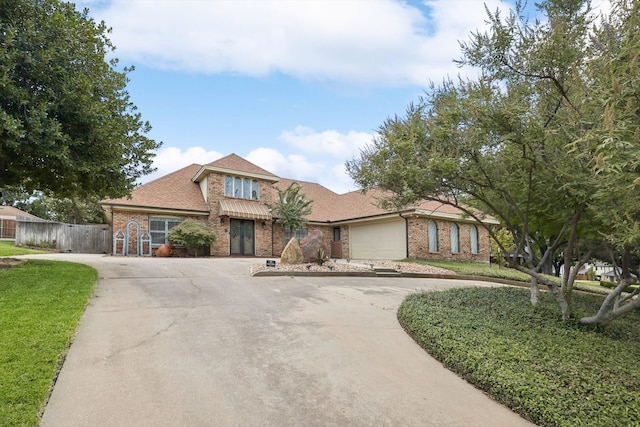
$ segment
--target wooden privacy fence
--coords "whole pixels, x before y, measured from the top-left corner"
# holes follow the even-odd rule
[[[61,252],[86,253],[102,253],[107,254],[111,252],[111,229],[107,224],[93,225],[82,225],[62,223],[47,221],[35,221],[30,218],[18,217],[16,222],[15,241],[16,245],[34,246],[55,249]]]
[[[0,218],[0,238],[11,239],[15,239],[16,225],[16,221],[13,219]]]

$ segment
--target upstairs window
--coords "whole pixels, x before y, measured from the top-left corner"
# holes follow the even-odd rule
[[[257,180],[252,180],[248,178],[225,176],[225,184],[224,186],[225,196],[249,200],[259,200],[259,185]]]

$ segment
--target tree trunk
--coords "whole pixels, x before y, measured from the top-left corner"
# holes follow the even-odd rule
[[[551,287],[551,293],[555,296],[561,310],[562,321],[568,321],[570,317],[569,305],[566,299],[562,290],[555,285]]]
[[[622,292],[627,286],[633,282],[632,280],[624,280],[605,298],[597,314],[593,316],[580,318],[580,323],[585,324],[607,323],[635,309],[640,307],[640,298],[632,299],[627,304],[621,305],[620,303],[616,303],[619,299]],[[614,305],[613,309],[608,309],[613,303]]]
[[[531,277],[530,294],[530,301],[533,306],[535,306],[538,304],[540,295],[540,290],[538,285],[538,281],[535,277]]]
[[[640,307],[640,300],[637,296],[638,291],[634,291],[631,295],[624,298],[621,297],[622,292],[631,284],[635,281],[631,276],[629,267],[631,254],[631,247],[625,246],[622,258],[622,271],[619,284],[604,300],[597,314],[593,316],[580,318],[580,323],[585,324],[607,323],[635,309]],[[612,255],[614,270],[618,268]]]

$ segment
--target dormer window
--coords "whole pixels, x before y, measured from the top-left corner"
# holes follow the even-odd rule
[[[225,196],[230,197],[251,200],[259,200],[259,186],[258,181],[254,179],[252,180],[248,178],[236,177],[227,175],[225,178]]]

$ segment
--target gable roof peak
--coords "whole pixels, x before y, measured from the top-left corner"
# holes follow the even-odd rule
[[[230,154],[205,165],[217,168],[232,170],[240,172],[245,172],[262,175],[277,177],[276,175],[233,153]]]
[[[204,176],[206,171],[212,171],[256,177],[273,181],[278,181],[280,178],[276,175],[233,153],[230,154],[203,166],[193,178],[193,182],[199,182]]]

